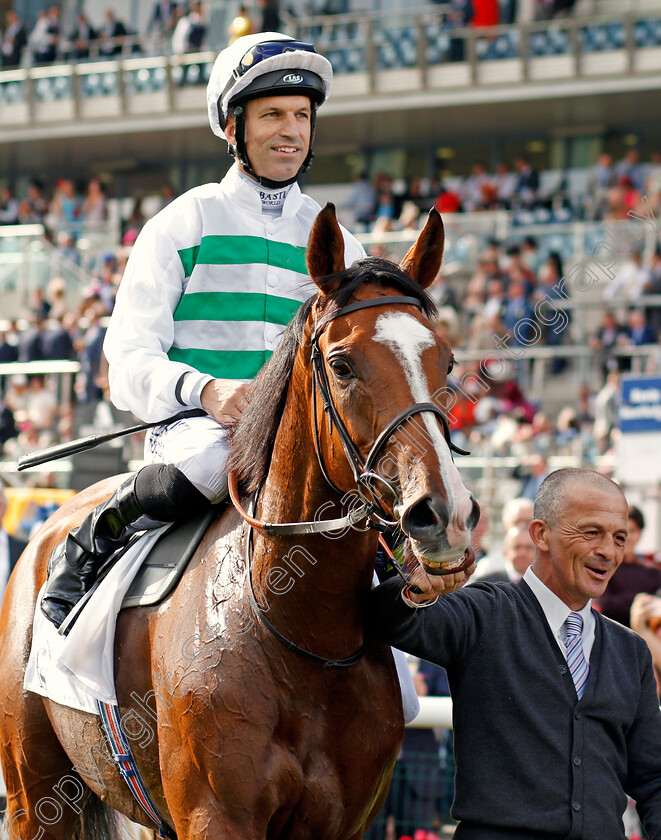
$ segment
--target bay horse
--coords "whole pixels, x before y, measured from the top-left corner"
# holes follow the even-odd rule
[[[437,573],[469,559],[470,532],[480,513],[452,461],[447,425],[431,397],[444,393],[452,349],[436,335],[429,319],[434,307],[425,290],[440,268],[444,238],[441,218],[434,210],[400,267],[386,260],[367,257],[345,270],[343,237],[331,204],[315,220],[307,250],[307,268],[319,291],[299,311],[251,389],[248,408],[234,431],[230,466],[245,494],[259,492],[251,514],[230,507],[210,525],[178,586],[161,605],[121,611],[117,626],[114,669],[122,722],[145,784],[163,818],[181,840],[360,840],[383,804],[404,730],[401,696],[390,648],[366,637],[364,605],[371,585],[378,535],[368,524],[392,518],[408,538],[408,551]],[[0,748],[7,789],[7,825],[11,838],[53,840],[89,835],[92,815],[109,807],[154,830],[154,825],[139,807],[105,750],[98,716],[68,708],[23,689],[36,601],[53,547],[117,486],[121,478],[108,479],[82,492],[53,515],[29,544],[9,583],[0,620]],[[347,497],[358,500],[358,513],[346,514]],[[96,827],[92,837],[115,836]],[[293,531],[282,523],[305,523]]]

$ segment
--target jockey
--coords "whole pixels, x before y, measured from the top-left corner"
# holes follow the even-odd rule
[[[207,89],[208,114],[213,133],[227,141],[234,163],[222,181],[193,188],[172,202],[146,224],[132,248],[103,347],[109,363],[110,400],[120,409],[129,410],[145,422],[158,422],[186,409],[203,409],[207,414],[157,426],[148,432],[145,443],[145,466],[127,480],[54,550],[49,565],[50,574],[40,608],[58,628],[95,580],[102,563],[137,531],[184,519],[227,494],[225,467],[229,452],[228,429],[242,414],[247,385],[266,362],[296,310],[316,289],[306,276],[305,251],[312,224],[321,207],[299,189],[296,179],[310,167],[317,109],[328,99],[332,82],[331,64],[310,45],[271,31],[239,38],[216,58]],[[361,245],[344,229],[346,266],[365,255]]]

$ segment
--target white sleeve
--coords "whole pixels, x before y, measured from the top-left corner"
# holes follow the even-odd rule
[[[163,420],[189,407],[201,408],[201,394],[203,387],[214,378],[182,363],[170,361],[167,355],[174,338],[174,312],[183,293],[185,278],[183,264],[174,243],[156,216],[143,229],[135,243],[122,279],[104,343],[104,351],[109,364],[110,399],[117,408],[131,411],[144,422]]]
[[[365,257],[366,255],[364,248],[360,243],[347,229],[340,225],[344,237],[345,245],[345,266],[348,268],[356,261]]]

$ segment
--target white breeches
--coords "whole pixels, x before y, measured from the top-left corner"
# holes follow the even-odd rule
[[[220,501],[227,493],[227,479],[226,468],[230,449],[229,438],[227,429],[208,416],[186,418],[167,426],[158,426],[148,431],[145,440],[144,463],[168,463],[177,466],[198,490],[212,502]]]

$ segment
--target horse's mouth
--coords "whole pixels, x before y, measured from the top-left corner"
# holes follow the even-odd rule
[[[412,540],[408,538],[406,546],[406,551],[407,567],[411,567],[411,563],[415,564],[416,560],[429,575],[442,576],[460,572],[471,566],[475,560],[475,554],[471,546],[467,547],[461,555],[447,560],[443,559],[433,559],[427,556],[422,552],[416,551],[416,547]]]

